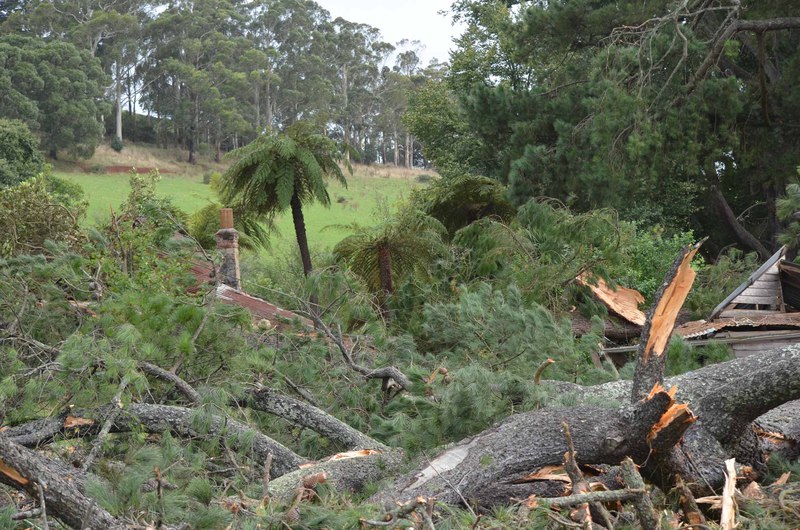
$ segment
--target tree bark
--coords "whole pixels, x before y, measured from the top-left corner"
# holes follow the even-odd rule
[[[76,528],[113,529],[121,529],[126,527],[91,499],[84,494],[85,476],[77,470],[25,448],[0,433],[0,482],[15,488],[24,490],[33,498],[38,498],[39,492],[37,485],[41,486],[48,512],[66,524]]]
[[[122,116],[121,77],[118,61],[115,65],[115,71],[116,75],[115,84],[115,132],[117,137],[121,140],[123,139],[122,132]]]
[[[718,213],[722,219],[732,231],[740,244],[757,252],[762,260],[767,260],[772,255],[763,244],[740,223],[731,209],[726,199],[718,186],[712,185],[710,190],[715,207]]]
[[[308,404],[280,394],[268,388],[259,388],[248,393],[246,403],[250,408],[272,414],[300,425],[309,428],[348,449],[369,449],[388,450],[385,445],[373,439],[320,409]]]
[[[241,444],[252,435],[252,442],[249,446],[254,459],[263,465],[269,454],[273,455],[272,473],[277,476],[293,471],[308,461],[297,455],[289,449],[245,424],[232,419],[215,415],[210,416],[206,429],[202,431],[193,427],[193,416],[197,412],[188,408],[164,405],[134,403],[127,406],[113,422],[111,432],[128,432],[138,426],[149,432],[172,432],[178,436],[190,438],[218,436],[225,439],[232,449],[245,448]],[[2,433],[14,442],[27,447],[35,447],[49,442],[57,436],[92,436],[96,434],[105,420],[115,407],[112,405],[96,409],[75,410],[61,415],[31,422],[10,428]]]
[[[388,505],[418,497],[435,497],[440,501],[451,504],[475,503],[484,507],[509,502],[509,486],[516,485],[515,498],[526,497],[536,488],[525,480],[525,476],[547,465],[560,465],[567,450],[562,424],[568,422],[579,463],[618,463],[628,456],[642,462],[654,449],[647,440],[651,430],[673,406],[673,399],[663,391],[642,402],[617,409],[583,406],[571,408],[547,409],[513,415],[495,427],[451,447],[419,469],[400,478],[387,491],[375,496],[372,500]],[[684,431],[676,430],[663,445],[676,444]]]
[[[296,190],[291,199],[291,208],[294,228],[303,266],[304,275],[307,276],[313,271],[310,253],[308,245],[306,229],[300,200]]]

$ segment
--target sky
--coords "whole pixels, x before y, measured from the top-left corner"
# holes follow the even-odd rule
[[[332,19],[340,16],[352,22],[365,23],[380,29],[384,40],[395,45],[400,39],[419,40],[426,46],[421,53],[422,65],[426,65],[434,57],[441,61],[449,61],[448,50],[453,47],[452,38],[460,33],[461,28],[452,26],[450,16],[437,14],[441,10],[449,10],[452,0],[316,0],[316,2],[330,12]]]

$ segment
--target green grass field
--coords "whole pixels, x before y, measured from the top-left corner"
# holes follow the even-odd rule
[[[369,225],[376,222],[376,213],[382,205],[392,207],[400,199],[408,197],[412,189],[419,185],[411,173],[385,169],[357,168],[354,175],[348,177],[349,186],[345,189],[337,183],[330,183],[329,190],[332,204],[329,209],[315,203],[304,208],[309,242],[312,247],[319,250],[330,248],[348,234],[348,230],[325,228],[334,225],[348,225],[354,223]],[[89,205],[86,223],[95,224],[109,219],[112,208],[116,210],[129,193],[128,174],[92,174],[88,173],[56,171],[56,176],[67,179],[78,184],[83,188]],[[178,207],[190,214],[201,208],[215,198],[208,185],[202,184],[202,175],[190,176],[164,174],[157,188],[160,195],[171,198]],[[284,252],[294,244],[294,235],[290,212],[286,211],[277,221],[277,233],[273,234],[272,251]]]

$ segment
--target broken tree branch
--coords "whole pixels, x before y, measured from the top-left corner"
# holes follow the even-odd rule
[[[221,437],[233,450],[247,448],[255,460],[263,464],[270,453],[274,455],[273,471],[278,476],[295,470],[308,461],[273,439],[241,422],[215,414],[210,414],[202,432],[194,428],[193,418],[199,411],[182,407],[162,405],[134,403],[125,408],[112,424],[111,432],[128,432],[138,425],[149,432],[162,432],[169,431],[184,438],[209,437]],[[74,410],[67,414],[35,421],[10,428],[3,433],[6,437],[24,446],[33,447],[49,442],[57,435],[70,437],[83,436],[93,436],[99,432],[99,425],[107,419],[115,407],[107,406],[97,409]],[[246,443],[252,434],[252,443]]]
[[[313,311],[307,311],[306,315],[314,321],[316,327],[321,330],[324,334],[337,348],[340,352],[347,366],[351,369],[361,374],[367,379],[380,378],[386,380],[391,379],[404,390],[411,387],[411,382],[405,374],[395,367],[391,366],[375,369],[371,369],[360,365],[355,362],[352,357],[352,353],[345,345],[342,339],[341,329],[337,329],[338,333],[333,333],[329,326]]]
[[[646,490],[644,482],[638,471],[634,462],[629,458],[625,458],[621,465],[622,475],[628,488],[642,490],[645,492],[633,499],[636,512],[640,523],[644,530],[657,530],[661,527],[658,515]]]
[[[311,429],[349,449],[388,449],[385,445],[375,440],[334,417],[321,409],[300,401],[280,394],[266,387],[260,387],[247,393],[246,405],[255,410],[266,412]]]
[[[49,509],[51,514],[66,524],[78,528],[118,529],[124,526],[108,512],[97,506],[95,502],[83,493],[84,482],[80,474],[76,474],[74,469],[54,460],[49,459],[21,446],[10,439],[3,432],[0,436],[0,482],[15,488],[26,491],[31,497],[36,498],[41,494],[43,500],[40,507],[44,516],[45,504]]]
[[[128,384],[129,380],[127,377],[123,377],[118,389],[117,393],[113,399],[110,408],[110,412],[106,418],[100,431],[93,443],[89,454],[82,465],[82,469],[85,473],[89,469],[99,454],[103,443],[111,428],[114,422],[121,412],[123,405],[121,399],[124,391]]]
[[[648,311],[642,331],[634,375],[631,397],[632,401],[638,401],[647,396],[655,385],[663,383],[663,376],[667,349],[678,314],[693,284],[695,273],[690,263],[704,240],[696,245],[687,245],[675,260],[666,275],[655,297],[654,303]]]

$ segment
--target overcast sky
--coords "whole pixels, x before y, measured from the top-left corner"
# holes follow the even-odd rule
[[[460,33],[460,28],[451,26],[451,17],[437,14],[441,10],[449,10],[452,0],[315,0],[330,12],[333,19],[340,16],[352,22],[365,23],[380,29],[385,41],[395,44],[402,39],[419,40],[425,45],[425,50],[421,53],[423,66],[427,64],[434,57],[441,61],[449,61],[449,50],[452,46],[452,38]]]

